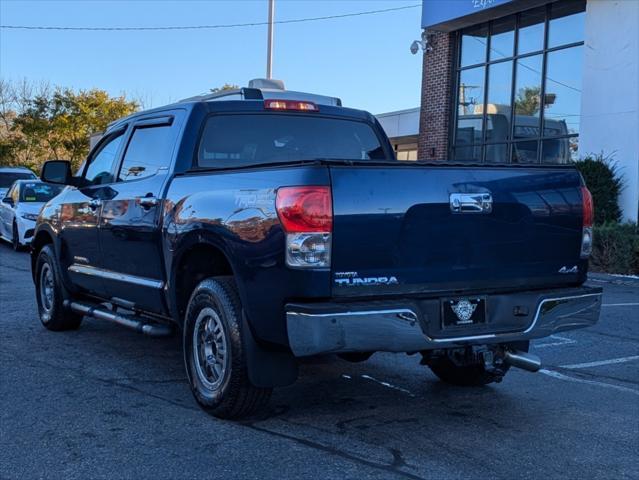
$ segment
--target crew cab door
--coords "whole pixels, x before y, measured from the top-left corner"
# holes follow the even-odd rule
[[[19,187],[17,183],[14,183],[1,200],[0,207],[0,235],[7,239],[12,239],[12,224],[14,216],[14,209],[19,197]],[[4,202],[4,198],[10,199],[13,203],[12,205],[8,203]]]
[[[110,186],[114,179],[113,171],[121,153],[125,129],[123,128],[108,135],[97,145],[88,158],[79,182],[80,187],[67,189],[60,201],[60,232],[62,265],[67,268],[68,275],[74,285],[101,297],[105,296],[105,286],[102,280],[104,275],[98,232],[99,217],[103,201],[111,196],[113,192]]]
[[[99,232],[104,259],[104,268],[111,273],[104,278],[109,297],[123,300],[145,310],[161,313],[165,312],[163,295],[164,279],[160,228],[163,208],[163,190],[169,177],[184,111],[160,112],[151,117],[142,117],[132,124],[121,161],[116,173],[116,181],[112,186],[113,196],[103,203]]]

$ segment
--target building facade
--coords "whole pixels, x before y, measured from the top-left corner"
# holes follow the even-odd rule
[[[610,156],[617,165],[625,185],[620,202],[625,220],[637,221],[639,210],[639,39],[639,0],[423,0],[422,20],[424,42],[421,105],[418,124],[404,122],[402,131],[389,129],[404,112],[394,112],[377,116],[398,150],[405,140],[417,135],[417,158],[424,160],[449,160],[490,164],[560,164],[594,155]]]

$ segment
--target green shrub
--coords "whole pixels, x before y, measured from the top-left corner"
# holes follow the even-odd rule
[[[589,190],[593,196],[595,215],[595,224],[601,225],[607,222],[619,222],[621,218],[621,212],[618,202],[619,195],[623,187],[622,181],[618,173],[616,165],[612,162],[611,157],[604,157],[602,154],[594,157],[587,157],[582,160],[575,162],[575,165],[582,175]]]
[[[639,232],[637,228],[637,224],[629,223],[622,224],[611,222],[594,227],[594,237],[593,250],[591,258],[591,267],[593,271],[621,274],[639,274]]]

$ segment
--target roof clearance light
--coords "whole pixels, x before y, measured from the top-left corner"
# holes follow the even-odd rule
[[[283,110],[306,111],[319,111],[318,107],[315,103],[311,102],[304,101],[284,100],[265,100],[264,105],[266,109],[273,110]]]

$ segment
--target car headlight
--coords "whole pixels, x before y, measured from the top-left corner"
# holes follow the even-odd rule
[[[21,217],[27,220],[36,221],[38,217],[38,214],[30,213],[23,213],[22,212]]]

